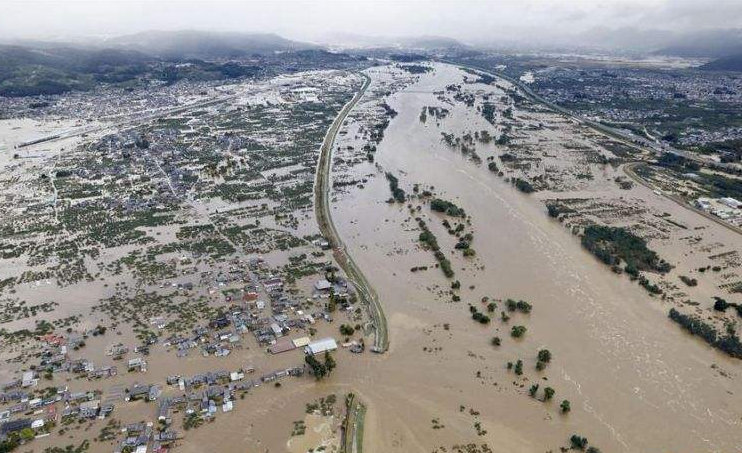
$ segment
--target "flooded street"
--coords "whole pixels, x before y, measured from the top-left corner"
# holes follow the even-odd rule
[[[441,131],[458,134],[492,127],[473,109],[457,103],[440,125],[418,121],[422,107],[440,105],[434,93],[453,83],[460,84],[465,73],[451,65],[436,65],[436,71],[422,75],[418,82],[389,97],[388,104],[399,113],[390,123],[375,155],[376,164],[398,176],[404,188],[434,186],[436,195],[456,203],[470,214],[476,258],[450,257],[461,287],[461,302],[452,302],[440,293],[451,285],[434,265],[432,254],[418,246],[418,228],[405,204],[388,204],[389,190],[382,173],[369,180],[364,189],[352,189],[333,202],[333,218],[351,254],[378,292],[388,318],[391,342],[390,352],[357,369],[357,392],[369,402],[365,436],[368,451],[430,451],[479,439],[495,451],[549,451],[568,444],[569,435],[579,433],[604,451],[735,451],[741,449],[739,382],[740,364],[690,337],[666,318],[668,306],[628,280],[617,276],[580,247],[579,240],[547,215],[538,198],[518,193],[511,185],[447,147],[441,140]],[[532,314],[515,314],[508,325],[495,318],[487,327],[471,321],[467,304],[479,305],[483,296],[529,300],[534,306]],[[424,205],[419,213],[438,237],[442,251],[451,251],[455,242],[440,225],[442,218]],[[555,388],[554,400],[543,403],[528,396],[528,387],[535,382]],[[547,347],[555,358],[544,372],[534,371],[536,351]],[[506,369],[507,361],[524,360],[525,382]],[[524,339],[516,340],[508,335],[512,324],[523,324],[529,329]],[[561,415],[558,405],[563,398],[571,401],[572,412]],[[495,153],[493,144],[476,149],[483,158]],[[504,339],[499,349],[489,345],[494,334]],[[682,209],[665,200],[664,209],[671,212]],[[411,267],[429,265],[426,271],[410,273]],[[503,92],[493,86],[480,85],[500,96]],[[487,434],[478,434],[474,423],[480,422]],[[431,429],[433,418],[446,427]]]

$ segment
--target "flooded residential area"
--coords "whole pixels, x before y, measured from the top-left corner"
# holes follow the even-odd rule
[[[0,139],[0,453],[195,453],[207,451],[259,453],[742,452],[742,257],[742,153],[737,135],[742,122],[739,76],[727,60],[687,55],[577,50],[505,52],[493,46],[424,35],[417,38],[341,35],[322,45],[269,34],[154,30],[113,37],[83,45],[25,42],[0,46]]]

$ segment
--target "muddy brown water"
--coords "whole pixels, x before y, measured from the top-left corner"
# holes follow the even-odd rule
[[[435,186],[436,192],[471,213],[477,261],[486,268],[474,271],[460,256],[451,260],[464,289],[460,304],[435,299],[427,287],[447,284],[439,269],[411,274],[410,267],[435,263],[430,252],[416,249],[417,231],[410,231],[407,208],[385,203],[390,193],[383,176],[371,180],[365,189],[345,194],[334,206],[333,217],[352,254],[380,295],[390,324],[391,346],[389,353],[358,369],[358,392],[370,402],[365,438],[368,451],[432,451],[435,447],[472,442],[486,442],[496,451],[545,451],[566,444],[571,433],[580,433],[604,451],[736,451],[742,448],[740,425],[739,361],[730,359],[685,334],[665,317],[669,307],[626,279],[618,277],[584,251],[564,227],[548,218],[541,202],[519,193],[483,167],[478,167],[445,147],[435,124],[421,124],[418,118],[423,105],[438,105],[432,92],[462,79],[460,70],[443,65],[407,90],[391,96],[388,103],[399,112],[386,131],[375,158],[382,167],[397,174],[409,193],[413,182]],[[534,303],[532,315],[515,314],[507,326],[495,320],[485,328],[469,319],[466,302],[476,303],[483,296],[523,298]],[[475,111],[457,106],[441,127],[447,131],[481,130],[486,125]],[[440,219],[424,206],[422,212],[446,252],[452,250],[453,241],[440,225]],[[554,401],[546,403],[531,399],[526,391],[533,382],[556,389]],[[523,388],[513,385],[516,376],[506,370],[505,363],[522,357],[527,379]],[[535,353],[544,346],[556,357],[544,373],[534,372]],[[524,340],[515,341],[508,336],[509,325],[522,324],[529,328]],[[558,401],[569,398],[573,409],[567,417],[558,413]],[[489,433],[477,437],[473,420],[478,419]],[[724,378],[710,367],[715,363],[735,376]],[[494,334],[504,339],[498,350],[488,344]],[[447,427],[439,430],[430,429],[434,417]],[[672,213],[680,208],[669,202],[662,207]],[[423,352],[423,347],[443,347],[436,353]],[[468,415],[469,407],[481,412],[477,418]],[[439,326],[450,323],[448,332]]]

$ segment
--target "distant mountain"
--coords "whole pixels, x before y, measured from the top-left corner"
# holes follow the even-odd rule
[[[5,73],[17,70],[20,66],[35,65],[59,70],[85,72],[100,72],[106,70],[109,66],[134,65],[141,64],[152,60],[152,57],[136,51],[121,49],[87,49],[48,44],[42,48],[36,48],[8,45],[0,45],[0,70]]]
[[[742,72],[742,54],[736,55],[720,58],[700,66],[700,69],[704,70],[715,71],[733,71]]]
[[[124,88],[153,83],[173,84],[181,80],[216,80],[263,76],[273,74],[323,68],[353,67],[366,58],[342,53],[329,52],[318,46],[293,42],[275,35],[197,32],[150,32],[104,40],[92,40],[84,45],[36,41],[10,45],[0,44],[0,96],[16,97],[59,94],[75,90],[88,90],[101,84],[112,84]]]
[[[148,64],[153,58],[139,52],[119,49],[87,49],[48,45],[41,48],[32,48],[17,46],[0,45],[0,96],[23,96],[43,94],[57,94],[72,90],[87,89],[99,82],[118,83],[134,79],[148,70]]]
[[[441,36],[420,36],[418,37],[413,37],[399,38],[398,42],[401,46],[413,49],[434,50],[440,49],[463,48],[467,47],[466,45],[455,39]]]
[[[621,28],[617,29],[599,28],[593,28],[570,38],[568,44],[583,46],[581,47],[600,49],[616,49],[631,50],[637,52],[643,52],[652,51],[665,46],[672,42],[675,36],[671,32],[656,30],[644,30],[633,28]]]
[[[425,36],[410,36],[396,37],[374,36],[365,35],[350,33],[331,33],[324,36],[322,41],[345,48],[386,48],[412,50],[434,50],[460,48],[467,48],[468,46],[457,40],[452,38],[431,35]]]
[[[742,54],[742,30],[738,29],[721,29],[717,30],[703,30],[682,35],[677,37],[670,43],[653,53],[660,55],[667,55],[688,58],[718,58],[733,55]]]
[[[248,56],[254,54],[268,54],[278,52],[319,49],[319,46],[289,40],[274,34],[196,31],[192,30],[182,30],[178,31],[149,31],[112,38],[104,42],[105,46],[131,49],[164,58],[196,58],[203,59],[236,58]]]

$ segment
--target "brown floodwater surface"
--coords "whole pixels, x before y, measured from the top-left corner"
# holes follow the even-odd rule
[[[432,451],[439,446],[485,442],[495,451],[545,451],[569,444],[569,436],[576,432],[604,451],[737,451],[742,450],[740,364],[692,338],[667,319],[668,306],[627,279],[615,275],[581,248],[578,240],[561,225],[548,217],[540,201],[516,191],[508,183],[444,145],[439,132],[461,134],[492,127],[473,109],[458,102],[440,125],[418,121],[422,107],[442,105],[433,93],[452,83],[462,83],[464,73],[451,65],[436,65],[436,72],[422,75],[417,83],[389,97],[388,104],[398,113],[387,129],[374,158],[382,168],[398,176],[401,186],[410,194],[413,183],[435,187],[435,193],[465,209],[471,216],[477,257],[469,262],[457,251],[451,262],[462,285],[461,302],[450,302],[450,296],[437,296],[451,284],[434,265],[433,253],[418,248],[416,224],[405,205],[387,203],[389,187],[381,172],[361,189],[342,194],[333,204],[333,217],[346,246],[379,294],[389,322],[390,351],[349,372],[359,374],[350,384],[369,404],[365,434],[367,451]],[[513,314],[509,324],[495,318],[486,328],[471,320],[467,303],[481,307],[481,297],[525,299],[533,304],[532,314]],[[418,215],[424,218],[449,257],[455,241],[440,224],[443,218],[424,205]],[[528,397],[528,388],[534,383],[555,388],[554,400],[545,403]],[[543,373],[535,370],[536,352],[547,347],[555,357]],[[524,361],[524,381],[507,370],[506,362]],[[516,341],[509,336],[510,326],[518,324],[528,327],[525,338]],[[495,86],[463,85],[465,90],[482,89],[503,95]],[[571,414],[559,414],[561,399],[571,400]],[[495,348],[489,343],[494,334],[502,338],[502,346]],[[427,271],[410,273],[411,266],[431,265]],[[728,371],[728,377],[719,376],[712,363]],[[479,421],[486,434],[479,436],[473,424]],[[432,418],[445,427],[432,430]]]

